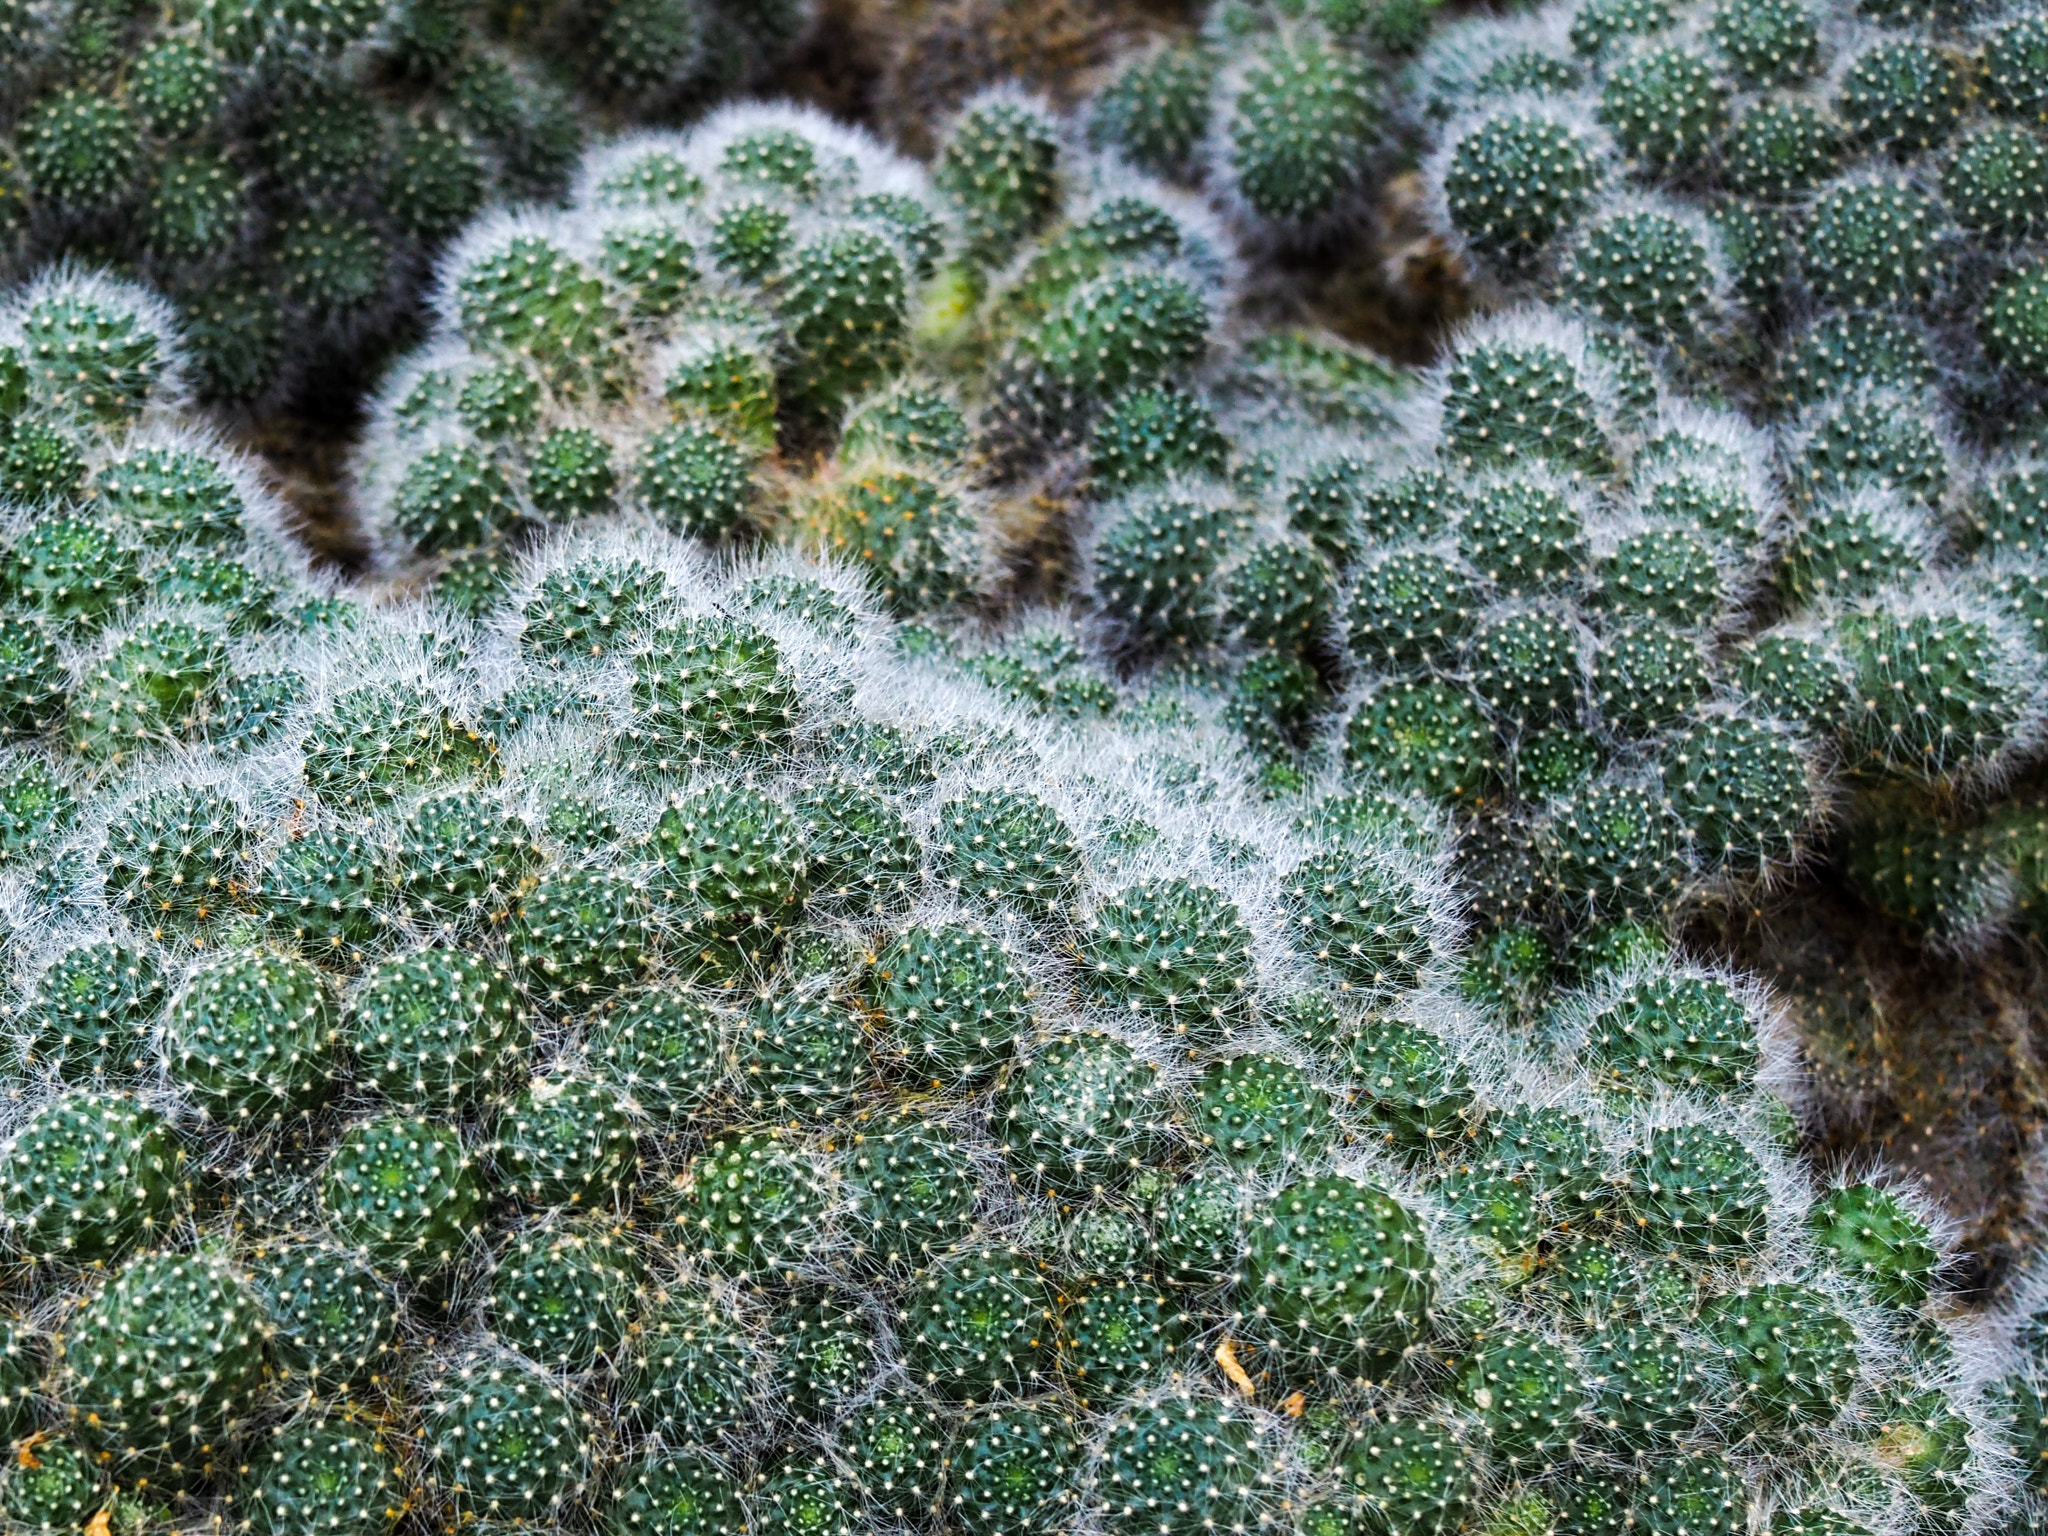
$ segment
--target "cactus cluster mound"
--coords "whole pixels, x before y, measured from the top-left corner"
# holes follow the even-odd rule
[[[388,1532],[406,1509],[452,1522],[852,1529],[896,1516],[968,1531],[1200,1531],[1282,1520],[1311,1532],[1407,1519],[1566,1522],[1603,1498],[1647,1522],[1704,1501],[1727,1530],[1778,1508],[1839,1528],[1989,1518],[2019,1480],[1983,1335],[1947,1293],[1948,1226],[1903,1184],[1826,1181],[1795,1154],[1796,1049],[1759,988],[1683,958],[1647,920],[1624,942],[1597,925],[1511,978],[1503,932],[1464,924],[1454,823],[1394,789],[1287,792],[1193,681],[1105,689],[1113,708],[1061,712],[897,618],[860,567],[774,548],[712,564],[694,541],[630,512],[538,539],[480,624],[433,604],[382,604],[281,649],[306,680],[262,747],[201,733],[106,765],[49,730],[18,747],[78,803],[47,855],[71,874],[9,886],[23,999],[11,1068],[24,1111],[0,1151],[0,1215],[28,1268],[12,1303],[33,1394],[0,1495],[23,1522],[245,1518],[266,1528]],[[121,829],[136,805],[205,795],[220,825],[147,844],[212,882],[196,902]],[[1589,860],[1642,798],[1609,774],[1580,804]],[[697,720],[697,756],[646,751],[668,712]],[[340,895],[280,901],[272,869],[299,848],[292,888]],[[1047,619],[1025,654],[1070,669]]]
[[[807,110],[746,106],[594,151],[565,210],[484,215],[451,243],[428,336],[383,389],[353,476],[390,582],[341,596],[289,558],[255,481],[179,423],[181,342],[157,309],[67,271],[38,281],[0,322],[23,431],[0,592],[10,754],[0,768],[0,909],[12,986],[0,1152],[11,1458],[0,1509],[33,1526],[225,1523],[382,1536],[402,1526],[788,1533],[1623,1532],[1975,1532],[2034,1517],[2026,1341],[1963,1304],[1951,1222],[1903,1176],[1804,1157],[1800,1048],[1766,989],[1685,944],[1696,913],[1760,897],[1842,824],[1995,789],[2035,743],[2041,709],[2022,567],[2000,553],[2007,609],[1939,562],[1952,444],[1884,395],[1828,396],[1785,460],[1766,431],[1694,389],[1729,327],[1722,267],[1678,198],[1591,209],[1618,153],[1568,113],[1531,109],[1457,171],[1471,200],[1544,158],[1555,205],[1499,223],[1503,284],[1543,266],[1538,225],[1606,221],[1553,272],[1559,297],[1474,323],[1429,372],[1403,375],[1324,335],[1229,325],[1245,258],[1217,220],[1012,89],[968,102],[926,173]],[[1363,67],[1393,17],[1252,19],[1222,7],[1211,37],[1259,37],[1234,70],[1148,54],[1117,129],[1169,137],[1199,112],[1148,91],[1221,92],[1226,196],[1305,238],[1362,185]],[[1674,45],[1622,74],[1629,166],[1689,166],[1718,129],[1714,78]],[[1058,604],[1005,611],[1005,578],[1055,543],[1068,562]],[[1992,922],[2014,886],[1981,860],[1953,875]],[[1578,30],[1615,47],[1640,18],[1621,7]]]
[[[1589,344],[1609,360],[1642,354],[1693,389],[1740,400],[1770,436],[1756,460],[1785,486],[1785,511],[1748,537],[1768,579],[1741,618],[1750,635],[1735,666],[1761,715],[1834,734],[1839,831],[1827,852],[1867,905],[1937,946],[1968,951],[2037,926],[2040,901],[2038,728],[2042,652],[2040,542],[2033,524],[2043,383],[2034,317],[2043,180],[2034,79],[2040,22],[2031,11],[1755,3],[1627,8],[1590,0],[1520,21],[1470,20],[1444,32],[1417,63],[1412,84],[1430,128],[1440,224],[1489,286],[1504,294],[1550,293],[1588,327]],[[1505,147],[1517,133],[1549,138],[1510,166]],[[1683,515],[1704,528],[1709,508],[1694,500]]]

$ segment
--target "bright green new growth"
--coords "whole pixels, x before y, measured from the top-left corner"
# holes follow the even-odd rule
[[[1930,1293],[1941,1256],[1925,1223],[1897,1193],[1877,1185],[1866,1183],[1834,1187],[1814,1203],[1807,1220],[1814,1235],[1845,1273],[1858,1280],[1883,1304],[1903,1308],[1917,1308]]]
[[[113,1490],[103,1485],[97,1459],[82,1447],[65,1440],[44,1440],[18,1455],[0,1483],[0,1510],[15,1526],[32,1531],[59,1532],[82,1529],[118,1497]]]

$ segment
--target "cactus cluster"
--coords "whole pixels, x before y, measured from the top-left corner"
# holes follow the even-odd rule
[[[1325,335],[1231,324],[1247,254],[1199,204],[1120,163],[1141,142],[1180,175],[1213,90],[1232,214],[1281,238],[1327,234],[1367,181],[1367,61],[1403,44],[1395,11],[1281,17],[1219,5],[1203,53],[1148,52],[1074,126],[1007,87],[964,105],[927,173],[808,110],[746,106],[593,151],[564,209],[485,215],[451,242],[426,340],[391,371],[353,475],[388,581],[341,595],[292,559],[253,477],[179,423],[181,344],[169,320],[122,289],[61,272],[24,291],[0,324],[19,385],[0,607],[0,907],[10,974],[0,1212],[8,1247],[5,1513],[25,1525],[238,1523],[380,1535],[407,1526],[1190,1536],[1211,1532],[1974,1532],[2033,1515],[2029,1342],[1968,1312],[1947,1217],[1905,1178],[1805,1157],[1800,1047],[1765,989],[1685,941],[1699,913],[1759,898],[1832,835],[1983,803],[2034,745],[2041,709],[2026,549],[1957,569],[1938,513],[1976,471],[1892,394],[1822,392],[1783,443],[1703,387],[1744,334],[1715,237],[1676,194],[1606,203],[1605,177],[1681,177],[1721,133],[1720,65],[1653,35],[1595,117],[1546,103],[1658,20],[1646,6],[1589,7],[1557,69],[1514,63],[1515,113],[1441,174],[1445,207],[1493,208],[1473,258],[1555,294],[1467,326],[1431,370],[1401,373]],[[734,46],[641,3],[563,34],[632,99],[653,69]],[[1844,81],[1891,154],[1974,97],[1887,63]],[[1938,881],[1988,923],[2025,906],[2021,835],[1958,842]],[[1805,67],[1796,13],[1761,5],[1701,33],[1752,74]],[[1894,355],[1884,326],[1832,329],[1802,378]],[[1902,247],[1844,240],[1844,292]],[[1811,207],[1849,231],[1892,193]],[[1038,558],[1050,604],[1015,603],[1006,583]],[[1533,157],[1544,206],[1500,203]]]
[[[0,32],[7,53],[0,130],[8,146],[0,216],[0,273],[12,274],[76,253],[157,285],[179,314],[198,392],[235,414],[276,412],[314,369],[360,368],[388,346],[444,244],[489,203],[559,202],[567,191],[593,109],[626,120],[671,114],[748,86],[785,54],[811,22],[802,2],[746,7],[709,0],[581,0],[509,10],[425,0],[340,0],[267,7],[249,0],[208,0],[159,17],[83,0],[12,8]]]

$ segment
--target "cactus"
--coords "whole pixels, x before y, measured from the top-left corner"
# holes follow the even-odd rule
[[[650,900],[644,888],[622,874],[599,868],[569,866],[545,873],[515,907],[508,944],[512,959],[525,973],[529,985],[550,1010],[596,1002],[646,975],[655,938]]]
[[[615,1085],[634,1107],[661,1122],[672,1123],[715,1100],[723,1066],[723,1045],[718,1017],[686,992],[651,987],[608,997],[592,1024],[585,1051],[595,1071]]]
[[[1378,114],[1360,60],[1328,38],[1306,30],[1291,37],[1279,36],[1255,55],[1228,105],[1226,168],[1232,193],[1257,217],[1283,228],[1316,224],[1336,214],[1353,188],[1371,146]]]
[[[1107,403],[1090,430],[1089,462],[1092,475],[1105,490],[1120,491],[1179,476],[1213,476],[1223,472],[1230,449],[1212,414],[1203,403],[1174,387],[1140,389]]]
[[[1172,177],[1190,167],[1204,133],[1217,67],[1213,54],[1199,46],[1160,47],[1129,61],[1095,97],[1088,113],[1087,134],[1091,147],[1116,150],[1133,164],[1152,173]]]
[[[1057,128],[1031,103],[994,93],[968,106],[948,135],[935,170],[934,184],[961,208],[970,257],[989,266],[1000,264],[1028,237],[1042,227],[1055,210],[1059,196]]]
[[[1861,1282],[1884,1305],[1910,1308],[1919,1305],[1928,1295],[1940,1261],[1930,1230],[1896,1191],[1865,1183],[1835,1187],[1815,1203],[1808,1220],[1815,1236],[1847,1274]]]
[[[1827,1424],[1840,1413],[1855,1383],[1859,1366],[1854,1329],[1819,1295],[1795,1285],[1776,1283],[1736,1290],[1709,1304],[1702,1316],[1703,1327],[1722,1353],[1734,1382],[1736,1407],[1759,1426],[1781,1430],[1795,1424]]]
[[[108,824],[98,858],[109,902],[154,938],[187,937],[224,916],[232,885],[248,836],[243,809],[216,791],[195,785],[151,790],[118,812]]]
[[[738,968],[768,962],[799,910],[811,883],[800,823],[782,804],[754,790],[721,785],[694,790],[672,798],[653,831],[654,850],[662,862],[658,883],[669,896],[678,933],[676,960],[694,977],[728,984]]]
[[[1675,1126],[1654,1132],[1630,1163],[1627,1197],[1649,1249],[1700,1258],[1743,1253],[1762,1243],[1767,1223],[1767,1205],[1762,1173],[1752,1153],[1733,1135],[1707,1126]]]
[[[419,1117],[391,1115],[358,1123],[336,1141],[320,1180],[319,1201],[325,1219],[336,1234],[366,1252],[378,1266],[427,1277],[451,1264],[482,1227],[483,1194],[474,1157],[447,1126]]]
[[[742,1513],[731,1472],[704,1453],[686,1452],[672,1455],[651,1456],[641,1464],[628,1468],[612,1491],[606,1529],[621,1536],[631,1532],[659,1533],[663,1536],[682,1536],[695,1532],[729,1532],[741,1529]]]
[[[1057,1037],[1037,1049],[1005,1084],[999,1130],[1006,1157],[1032,1182],[1076,1197],[1122,1185],[1169,1141],[1157,1066],[1135,1055],[1124,1043],[1102,1033]]]
[[[495,1182],[526,1206],[599,1206],[613,1200],[637,1178],[638,1157],[631,1118],[608,1084],[566,1074],[534,1080],[504,1111],[490,1155]]]
[[[159,1253],[133,1259],[69,1319],[63,1335],[59,1389],[90,1444],[107,1454],[116,1470],[174,1489],[203,1479],[218,1462],[225,1471],[229,1438],[255,1407],[266,1369],[261,1308],[250,1290],[217,1258]]]
[[[531,1521],[573,1504],[590,1477],[597,1433],[588,1415],[554,1380],[515,1356],[482,1351],[437,1360],[426,1385],[419,1459],[421,1481],[459,1517]]]
[[[284,1239],[259,1246],[248,1258],[248,1278],[274,1330],[271,1336],[272,1355],[288,1381],[303,1381],[315,1391],[343,1394],[385,1378],[398,1365],[400,1320],[397,1306],[376,1274],[357,1256],[323,1237]]]
[[[244,1497],[248,1500],[250,1528],[269,1536],[308,1526],[378,1536],[394,1527],[403,1505],[398,1464],[393,1450],[373,1428],[347,1419],[313,1415],[280,1429],[248,1477]]]
[[[82,1448],[68,1441],[58,1440],[33,1446],[26,1455],[20,1455],[0,1486],[0,1508],[11,1521],[27,1530],[60,1531],[86,1525],[111,1505],[118,1496],[103,1484],[96,1460]]]
[[[699,1258],[738,1275],[787,1273],[817,1244],[831,1213],[835,1192],[828,1175],[805,1150],[773,1132],[732,1133],[713,1141],[692,1159],[677,1213],[680,1244]]]
[[[1583,215],[1600,180],[1602,155],[1596,141],[1575,126],[1535,110],[1507,111],[1475,121],[1454,143],[1440,177],[1450,227],[1480,256],[1513,271],[1529,265],[1568,227]]]
[[[646,1284],[639,1259],[623,1233],[599,1225],[538,1227],[514,1235],[494,1257],[489,1304],[493,1333],[529,1360],[550,1369],[578,1374],[613,1356],[623,1343],[637,1297]]]
[[[1083,989],[1093,1000],[1154,1023],[1168,1033],[1210,1043],[1245,1017],[1243,999],[1253,980],[1252,936],[1234,906],[1220,890],[1175,881],[1129,887],[1098,902],[1076,938]]]
[[[1055,1368],[1054,1293],[1016,1250],[967,1249],[922,1276],[903,1299],[896,1330],[912,1379],[947,1401],[971,1404],[1000,1394],[1026,1391]]]
[[[1435,1309],[1436,1267],[1420,1225],[1398,1202],[1368,1183],[1341,1175],[1309,1175],[1284,1184],[1266,1204],[1272,1220],[1256,1221],[1249,1233],[1241,1283],[1256,1327],[1271,1333],[1283,1352],[1289,1374],[1303,1379],[1376,1380],[1427,1332]]]
[[[198,968],[164,1015],[163,1049],[169,1074],[210,1118],[243,1133],[312,1114],[332,1095],[338,1073],[339,1023],[319,972],[301,960],[260,950],[229,950]]]
[[[163,1003],[167,986],[162,964],[152,951],[112,941],[95,941],[72,946],[56,957],[35,979],[25,995],[19,1014],[19,1048],[25,1064],[53,1070],[62,1081],[96,1086],[126,1080],[140,1073],[148,1056],[152,1026]]]
[[[111,1262],[167,1233],[182,1212],[188,1193],[185,1148],[171,1123],[130,1094],[74,1090],[42,1104],[17,1130],[0,1155],[0,1213],[11,1247],[33,1262],[89,1265]]]

